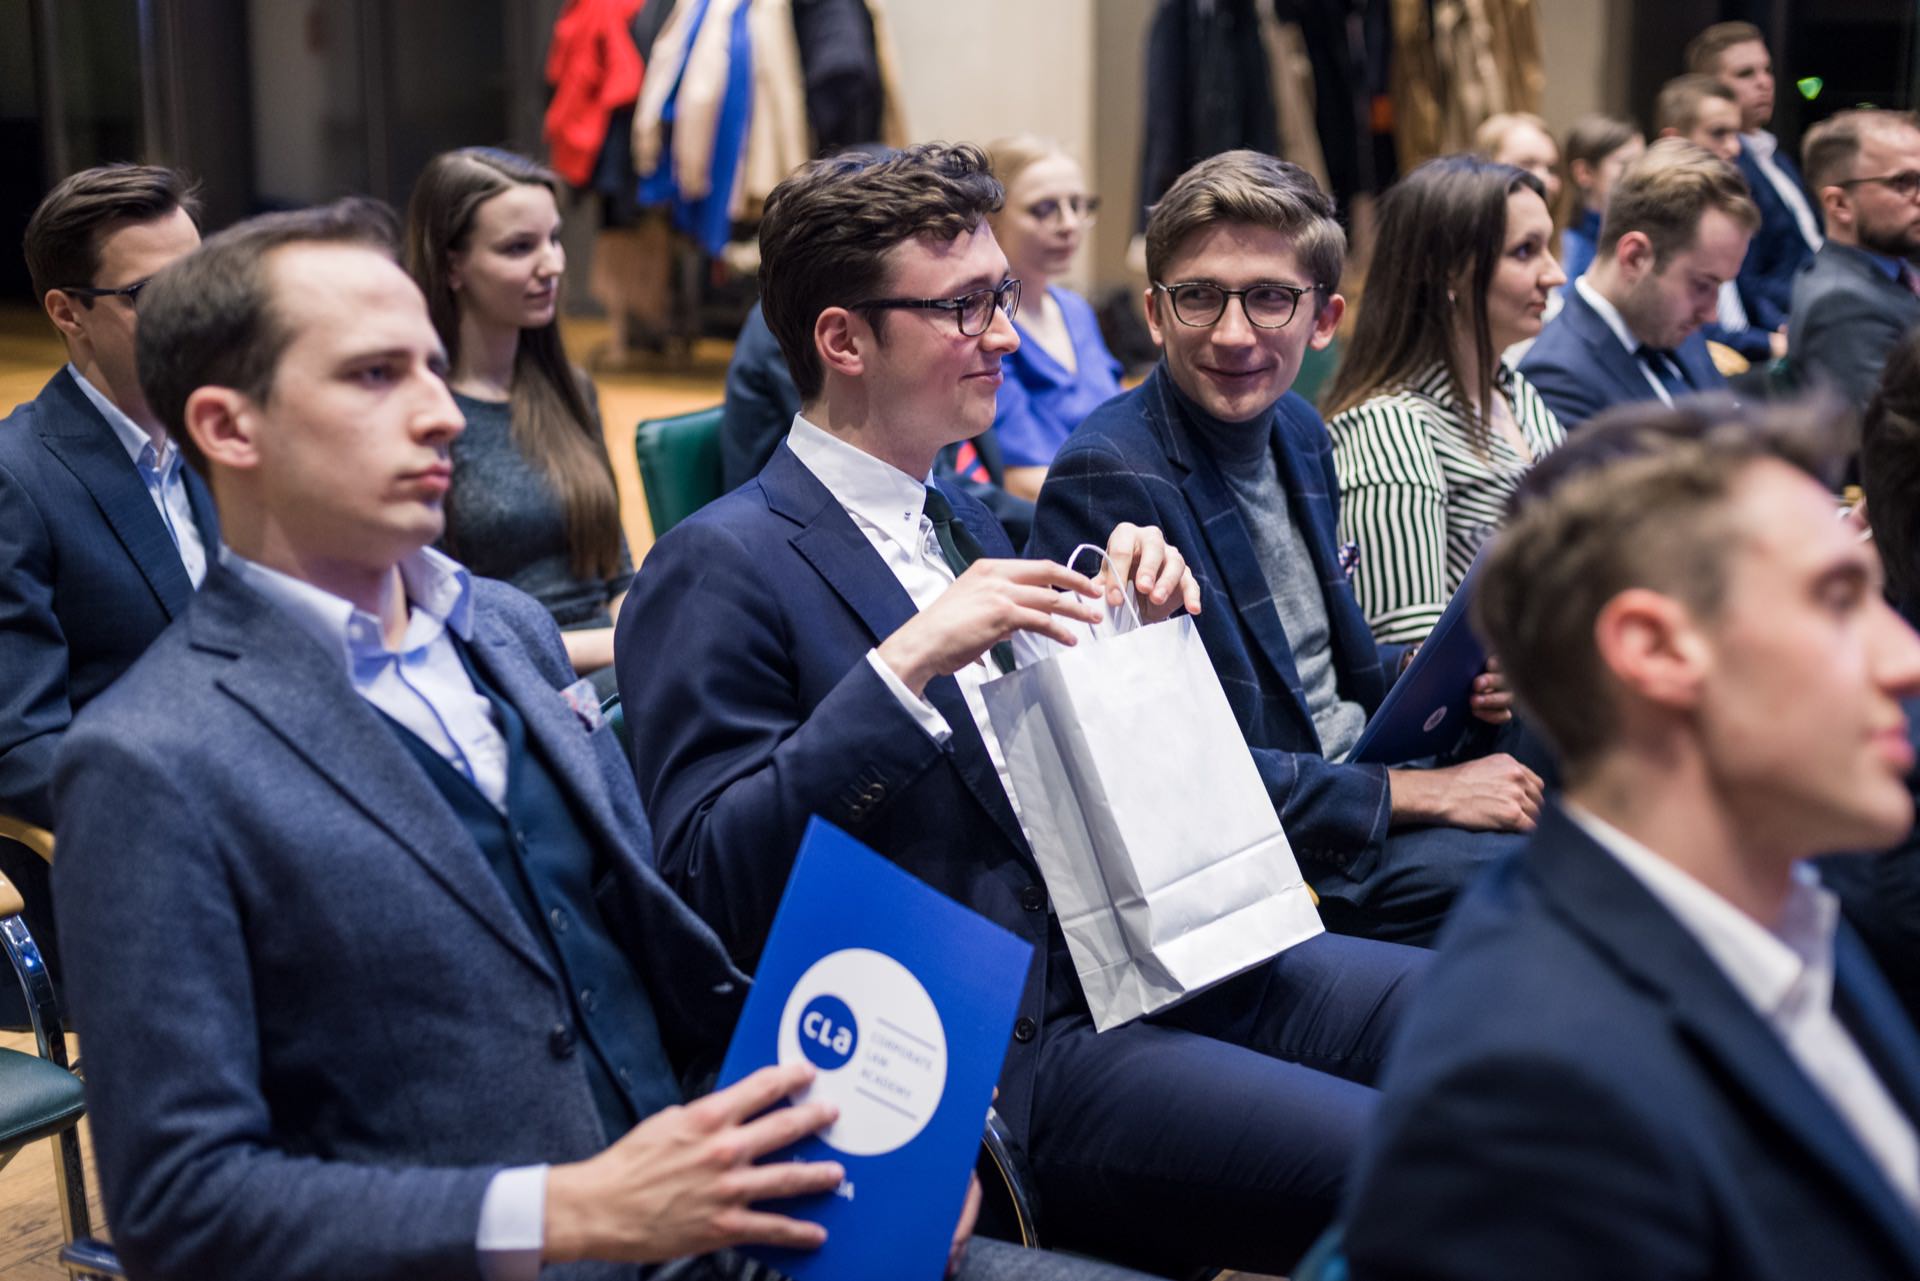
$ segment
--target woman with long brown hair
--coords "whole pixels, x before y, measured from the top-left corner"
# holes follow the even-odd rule
[[[555,616],[575,670],[612,692],[613,621],[633,570],[619,520],[619,502],[590,382],[566,358],[557,321],[564,266],[555,174],[516,154],[489,148],[469,148],[441,154],[428,163],[412,190],[407,217],[407,267],[424,293],[449,363],[448,381],[468,425],[452,446],[453,482],[446,509],[445,548],[478,574],[503,579],[534,596]]]

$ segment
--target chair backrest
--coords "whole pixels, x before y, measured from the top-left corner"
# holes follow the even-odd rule
[[[1320,393],[1329,384],[1338,366],[1340,355],[1340,341],[1337,337],[1323,349],[1306,348],[1302,362],[1291,388],[1309,402],[1318,406]]]
[[[722,468],[718,436],[723,411],[719,406],[669,418],[642,420],[636,430],[636,455],[655,537],[662,535],[675,524],[722,494]]]

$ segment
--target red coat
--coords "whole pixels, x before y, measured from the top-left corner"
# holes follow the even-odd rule
[[[543,134],[549,148],[551,166],[572,185],[585,186],[589,182],[606,139],[609,118],[614,110],[636,102],[644,67],[631,35],[631,24],[645,0],[570,0],[555,24],[547,66],[547,80],[555,91],[544,120]]]

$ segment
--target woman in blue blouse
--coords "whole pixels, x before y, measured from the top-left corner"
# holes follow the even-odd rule
[[[1086,300],[1053,282],[1067,271],[1098,209],[1098,198],[1087,193],[1080,167],[1054,143],[1024,134],[989,146],[994,175],[1006,189],[1005,204],[990,220],[995,237],[1008,259],[1010,274],[1022,282],[1021,306],[1015,325],[1021,340],[1020,349],[1005,359],[994,427],[1005,458],[1005,489],[1021,497],[1035,499],[1055,452],[1089,412],[1119,392],[1120,366],[1101,338],[1093,309]]]
[[[1626,167],[1645,151],[1644,137],[1631,121],[1595,114],[1578,119],[1567,136],[1564,155],[1575,199],[1562,236],[1561,265],[1569,282],[1579,278],[1595,258],[1602,218],[1612,187]]]

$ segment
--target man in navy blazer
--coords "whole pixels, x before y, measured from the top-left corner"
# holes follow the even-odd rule
[[[1662,138],[1626,170],[1610,195],[1595,263],[1567,292],[1564,310],[1548,323],[1519,366],[1568,430],[1612,405],[1645,400],[1667,403],[1697,393],[1724,391],[1728,383],[1716,368],[1699,329],[1718,315],[1720,287],[1736,276],[1759,217],[1743,180],[1732,166],[1686,139]]]
[[[1741,149],[1737,163],[1762,217],[1738,276],[1754,324],[1773,332],[1790,318],[1795,277],[1823,243],[1820,203],[1811,198],[1791,157],[1779,147],[1779,139],[1766,128],[1775,110],[1775,80],[1772,60],[1761,30],[1749,22],[1716,23],[1690,42],[1685,54],[1691,72],[1712,76],[1733,91],[1741,111]]]
[[[1198,628],[1296,853],[1334,930],[1414,942],[1428,941],[1461,888],[1530,825],[1542,795],[1540,778],[1502,752],[1431,770],[1342,763],[1408,656],[1406,646],[1377,646],[1354,597],[1336,540],[1337,482],[1327,430],[1310,405],[1288,390],[1308,347],[1330,341],[1345,304],[1336,292],[1345,246],[1329,200],[1302,170],[1257,153],[1234,151],[1198,164],[1175,182],[1149,219],[1147,317],[1164,359],[1142,386],[1094,411],[1057,455],[1039,500],[1032,551],[1061,557],[1117,519],[1157,524],[1186,552],[1203,589]],[[1509,717],[1494,678],[1483,676],[1478,711],[1497,722]]]
[[[833,1120],[827,1104],[772,1107],[807,1084],[809,1068],[771,1068],[691,1103],[689,1090],[716,1067],[747,987],[715,937],[659,880],[630,771],[543,608],[508,586],[475,578],[435,551],[460,416],[444,384],[445,358],[420,293],[394,260],[391,212],[354,201],[239,223],[157,278],[144,305],[141,381],[178,440],[203,461],[226,520],[228,548],[186,613],[70,730],[56,765],[58,910],[69,931],[72,1005],[87,1049],[89,1113],[115,1245],[132,1277],[623,1278],[633,1281],[678,1258],[673,1278],[739,1277],[740,1261],[707,1253],[745,1241],[811,1248],[823,1230],[751,1204],[833,1189],[843,1174],[837,1163],[752,1162]],[[992,1245],[968,1258],[959,1276],[1078,1275],[1071,1265]]]
[[[1009,315],[1018,295],[985,218],[1003,198],[978,147],[926,144],[883,158],[837,157],[803,168],[771,195],[762,228],[762,301],[804,405],[760,476],[677,526],[649,552],[618,622],[616,667],[627,714],[650,728],[631,749],[664,875],[717,930],[742,967],[758,957],[808,817],[820,814],[944,893],[1034,944],[1035,952],[1000,1078],[997,1106],[1034,1169],[1045,1241],[1169,1273],[1206,1263],[1283,1272],[1325,1222],[1371,1108],[1371,1067],[1423,961],[1417,950],[1326,934],[1162,1014],[1097,1034],[1012,797],[979,689],[1001,667],[1002,644],[1018,629],[1072,643],[1098,587],[1055,562],[1020,560],[984,507],[929,475],[937,452],[992,422],[1001,357],[1019,343]],[[1197,586],[1157,530],[1122,525],[1099,538],[1135,585],[1147,620],[1201,606]]]
[[[0,673],[0,814],[41,827],[55,826],[50,792],[54,754],[73,715],[113,682],[187,605],[219,540],[212,498],[146,404],[135,371],[136,296],[150,276],[197,245],[197,200],[183,175],[163,168],[119,165],[81,171],[59,184],[38,206],[23,237],[29,272],[42,307],[64,341],[69,361],[37,396],[0,421]],[[61,973],[43,862],[22,847],[0,839],[0,867],[23,889],[30,924],[47,949],[52,973]]]
[[[1817,853],[1887,845],[1908,833],[1914,808],[1904,777],[1915,759],[1900,701],[1920,691],[1920,641],[1882,598],[1879,560],[1854,525],[1833,520],[1826,424],[1803,411],[1770,420],[1709,403],[1693,408],[1636,407],[1594,425],[1537,468],[1483,571],[1475,622],[1504,657],[1519,700],[1560,750],[1566,788],[1527,848],[1476,889],[1451,922],[1430,981],[1396,1045],[1378,1123],[1356,1175],[1346,1239],[1354,1281],[1555,1281],[1839,1278],[1893,1281],[1920,1275],[1920,1037],[1806,860]]]

